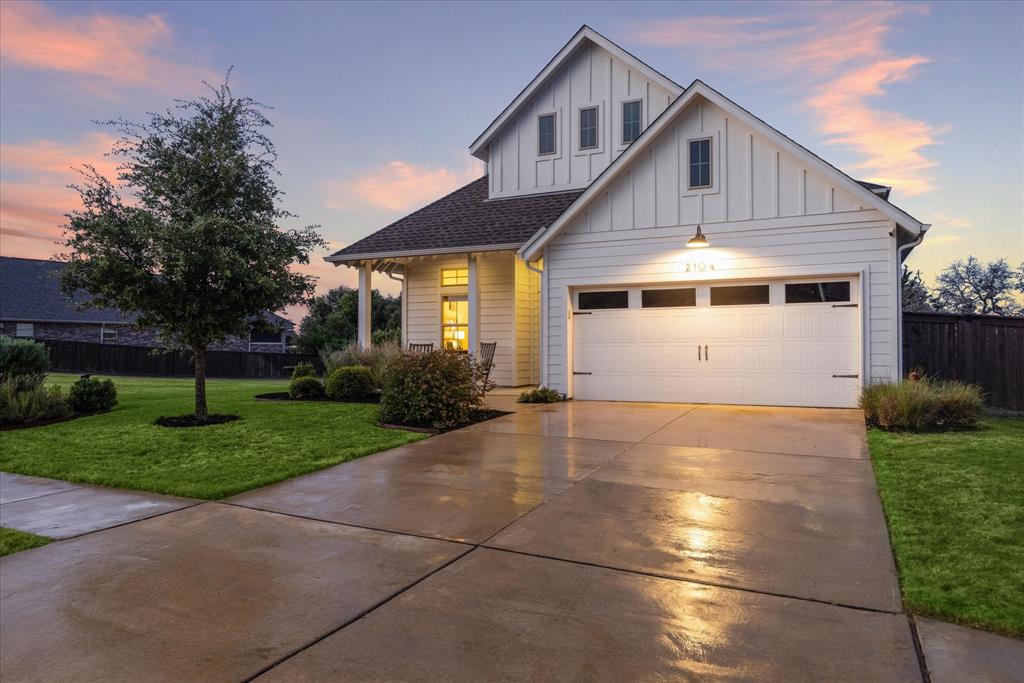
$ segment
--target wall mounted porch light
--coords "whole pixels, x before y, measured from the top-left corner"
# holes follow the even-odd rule
[[[696,234],[687,241],[686,248],[705,248],[711,245],[708,240],[703,234],[701,230],[701,226],[697,224]]]

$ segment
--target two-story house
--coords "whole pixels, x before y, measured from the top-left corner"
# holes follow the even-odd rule
[[[402,281],[403,342],[476,351],[480,342],[498,342],[493,377],[502,385],[544,384],[577,399],[854,407],[862,383],[901,375],[899,266],[929,227],[889,202],[889,187],[856,181],[698,79],[682,87],[585,25],[471,144],[470,153],[487,164],[485,176],[326,258],[359,270],[359,340],[369,345],[369,295],[376,274]]]

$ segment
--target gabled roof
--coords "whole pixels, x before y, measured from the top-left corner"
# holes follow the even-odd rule
[[[559,216],[583,191],[579,190],[527,195],[498,199],[488,199],[488,176],[483,176],[429,205],[326,257],[326,261],[338,264],[363,260],[432,254],[507,249],[518,249],[527,239]]]
[[[683,87],[651,67],[587,25],[583,25],[535,77],[526,86],[517,96],[470,145],[471,155],[486,161],[488,156],[488,143],[493,136],[506,122],[515,117],[530,99],[554,76],[581,44],[588,41],[602,48],[641,73],[648,79],[659,84],[666,89],[675,97],[683,91]]]
[[[0,257],[0,320],[9,321],[96,324],[131,324],[137,319],[138,315],[113,308],[78,308],[91,299],[88,295],[81,293],[69,298],[60,288],[60,274],[65,266],[65,262],[13,257]],[[264,324],[275,329],[283,328],[289,330],[295,326],[292,322],[268,310],[262,316]]]
[[[663,130],[667,128],[686,107],[698,97],[702,97],[730,113],[780,148],[788,151],[809,168],[815,169],[838,186],[863,199],[865,204],[876,209],[902,227],[915,233],[927,228],[921,222],[889,202],[877,193],[849,176],[783,134],[700,80],[695,80],[663,113],[642,132],[640,136],[591,183],[571,206],[546,228],[539,231],[525,243],[518,253],[528,261],[536,260],[547,243],[584,208],[610,184],[616,177],[648,148]]]

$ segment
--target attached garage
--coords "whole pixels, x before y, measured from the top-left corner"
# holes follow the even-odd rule
[[[572,291],[572,396],[578,399],[665,402],[688,402],[843,407],[855,407],[860,386],[862,356],[858,276],[815,279],[665,284],[642,286],[580,288]]]

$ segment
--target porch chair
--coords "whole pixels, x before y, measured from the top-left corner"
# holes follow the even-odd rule
[[[408,350],[412,353],[424,353],[429,352],[433,350],[433,343],[425,343],[421,344],[408,344]]]
[[[484,385],[486,386],[489,380],[489,376],[493,365],[493,360],[497,344],[497,342],[486,343],[480,342],[480,352],[478,361],[482,364],[485,370],[485,374]]]

